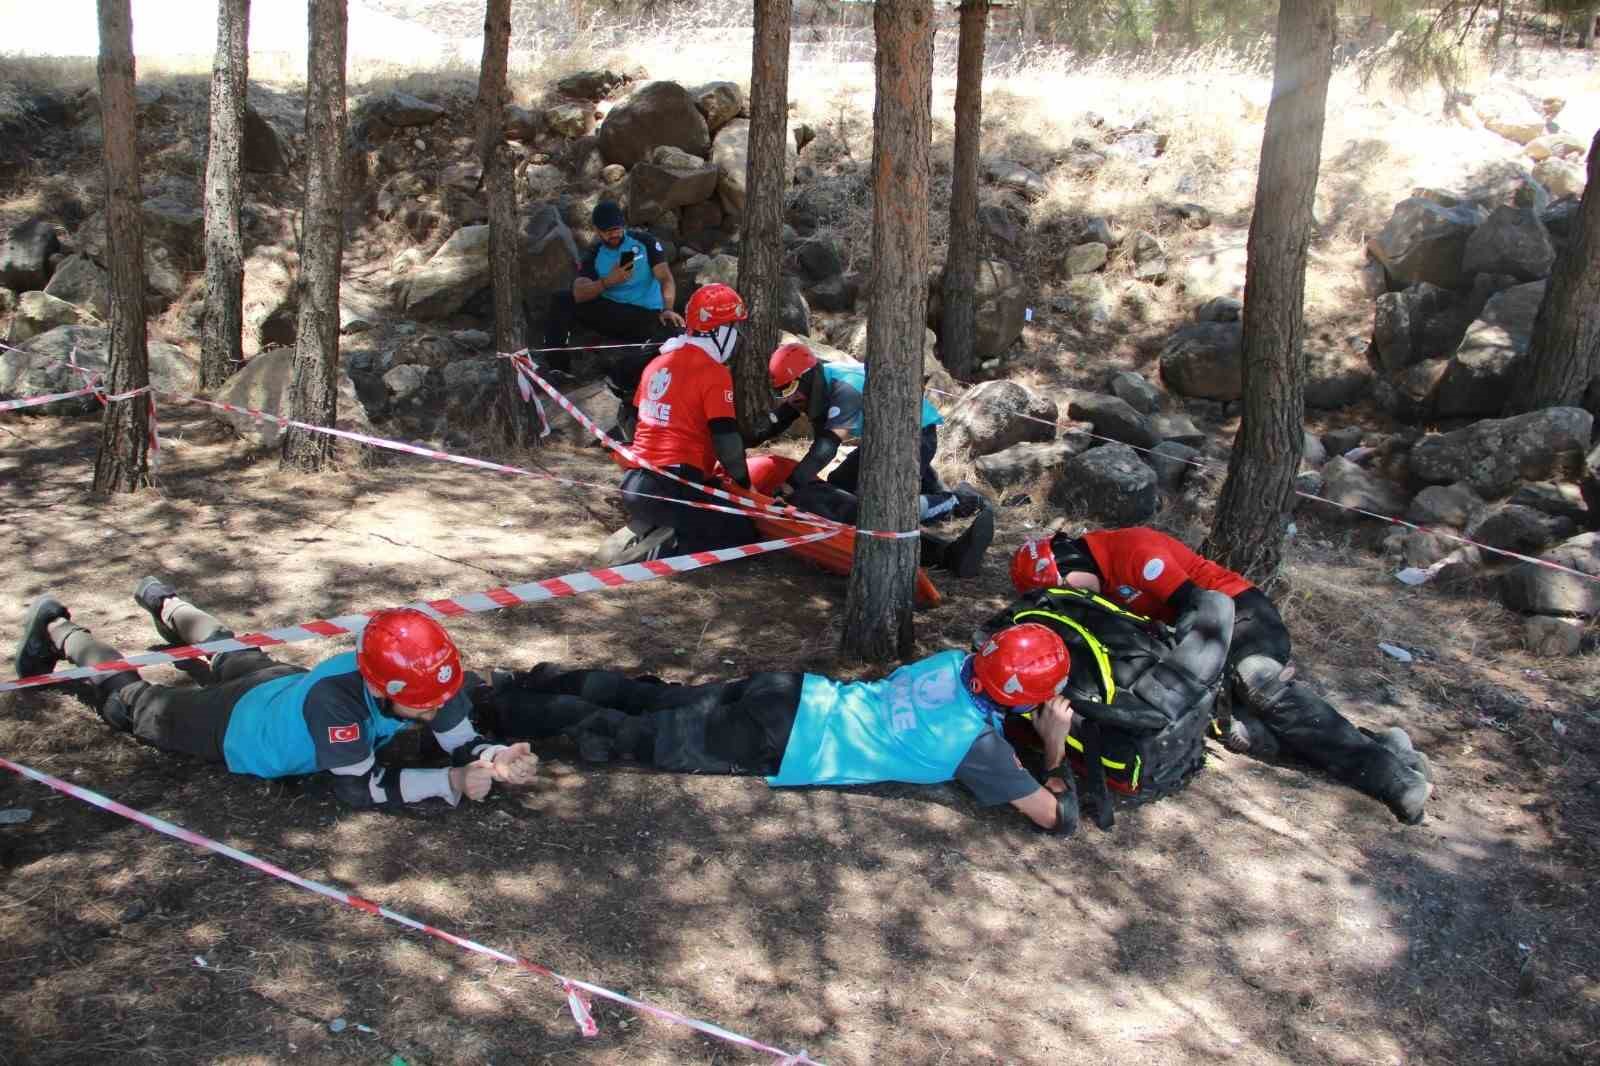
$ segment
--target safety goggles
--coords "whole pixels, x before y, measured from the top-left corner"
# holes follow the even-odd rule
[[[800,384],[799,377],[783,386],[772,389],[772,393],[777,400],[786,402],[798,392]]]

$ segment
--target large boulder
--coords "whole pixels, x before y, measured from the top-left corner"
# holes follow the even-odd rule
[[[1471,235],[1466,244],[1462,266],[1465,274],[1509,274],[1524,282],[1531,282],[1548,276],[1554,261],[1555,249],[1544,226],[1532,209],[1502,205],[1495,208],[1486,220]]]
[[[1465,529],[1486,507],[1485,501],[1466,484],[1426,486],[1413,498],[1405,516],[1410,522],[1427,526],[1444,526],[1454,529]]]
[[[1158,479],[1155,473],[1132,448],[1121,444],[1106,444],[1068,459],[1060,468],[1060,473],[1049,494],[1049,502],[1075,518],[1088,518],[1107,525],[1126,526],[1140,524],[1154,515],[1159,507]]]
[[[220,402],[273,414],[287,414],[295,353],[293,347],[266,351],[250,360],[217,390],[216,399]],[[365,410],[357,397],[354,385],[342,366],[338,370],[337,389],[336,428],[362,432],[371,430]],[[232,412],[216,411],[214,417],[232,427],[242,438],[252,441],[264,448],[271,448],[278,443],[282,430],[276,422]]]
[[[1546,133],[1546,119],[1525,94],[1510,85],[1496,84],[1477,94],[1472,101],[1473,110],[1487,129],[1519,144],[1525,145]]]
[[[1111,377],[1108,386],[1111,392],[1141,414],[1149,415],[1157,413],[1161,406],[1161,391],[1141,374],[1127,370],[1115,372]]]
[[[1503,419],[1486,419],[1452,432],[1424,437],[1411,448],[1409,458],[1410,476],[1424,484],[1463,482],[1481,495],[1492,498],[1510,493],[1519,480],[1549,480],[1581,471],[1593,424],[1593,416],[1580,408],[1555,407]]]
[[[533,209],[524,223],[521,245],[520,278],[525,310],[536,315],[545,315],[552,293],[570,289],[582,261],[574,235],[563,219],[559,208],[552,203]]]
[[[1355,523],[1365,516],[1346,508],[1357,508],[1386,516],[1396,516],[1404,512],[1408,501],[1401,487],[1392,482],[1373,474],[1341,455],[1330,460],[1321,469],[1324,487],[1321,496],[1343,506],[1338,508],[1321,505],[1328,518]]]
[[[707,123],[694,98],[683,86],[671,81],[657,81],[646,84],[610,110],[599,130],[598,147],[605,161],[631,167],[647,158],[651,150],[658,145],[672,145],[701,158],[711,155],[711,137]]]
[[[726,123],[736,117],[744,110],[745,104],[741,88],[737,83],[729,81],[713,81],[689,90],[706,121],[709,133],[714,136]]]
[[[108,371],[110,334],[107,328],[65,324],[33,338],[18,351],[0,351],[0,398],[29,398],[74,390],[84,386],[85,378],[64,366],[70,355],[79,367],[105,376]],[[198,375],[198,364],[175,346],[151,340],[147,345],[150,382],[159,390],[180,393],[193,392]],[[87,396],[31,409],[39,414],[88,414],[101,409],[93,396]]]
[[[977,332],[975,342],[975,353],[980,360],[998,357],[1020,337],[1025,323],[1027,307],[1027,291],[1014,269],[1004,261],[985,259],[979,261],[974,296],[976,306]],[[942,267],[930,280],[927,325],[936,330],[941,327],[943,274]]]
[[[854,324],[844,336],[842,350],[845,355],[854,360],[866,364],[870,364],[870,354],[868,350],[869,323],[863,320]],[[923,364],[926,373],[939,365],[936,358],[937,337],[933,330],[924,328]],[[815,347],[814,341],[805,341]],[[827,359],[819,353],[819,358]]]
[[[298,257],[290,250],[275,246],[261,246],[252,251],[244,263],[242,302],[243,325],[241,350],[248,359],[268,347],[294,345],[296,336],[298,307],[295,274],[298,269]]]
[[[458,359],[446,365],[441,372],[446,417],[460,425],[471,426],[481,424],[484,412],[491,410],[495,402],[499,383],[498,377],[500,360],[491,355]],[[559,416],[550,405],[546,404],[546,415],[553,420]],[[563,417],[563,421],[576,423],[574,419]]]
[[[1572,161],[1551,158],[1534,165],[1533,172],[1535,179],[1550,192],[1553,197],[1581,197],[1586,189],[1587,175],[1585,168]]]
[[[1589,143],[1582,138],[1567,132],[1556,132],[1542,135],[1533,139],[1525,145],[1524,154],[1536,162],[1551,158],[1581,160],[1587,153]]]
[[[1549,515],[1567,518],[1580,528],[1587,528],[1591,516],[1579,486],[1568,483],[1542,482],[1533,482],[1520,485],[1507,502],[1532,508]]]
[[[1127,402],[1116,396],[1080,392],[1069,404],[1068,415],[1071,419],[1090,423],[1097,435],[1140,448],[1152,448],[1162,440],[1147,417],[1137,411]]]
[[[1488,508],[1473,520],[1466,530],[1468,538],[1490,547],[1526,554],[1538,552],[1572,535],[1576,526],[1570,518],[1550,514],[1521,504],[1504,503]]]
[[[1398,203],[1382,231],[1368,242],[1368,250],[1384,266],[1392,284],[1403,286],[1425,281],[1446,288],[1460,287],[1471,280],[1462,268],[1466,245],[1473,232],[1484,221],[1485,213],[1475,205],[1463,203],[1447,206],[1424,197],[1412,197]]]
[[[85,255],[71,255],[62,260],[44,289],[47,294],[85,309],[103,319],[109,318],[110,304],[109,274]]]
[[[243,171],[254,173],[285,174],[289,172],[288,151],[284,137],[262,116],[247,104],[241,133],[240,160]]]
[[[33,338],[63,325],[102,325],[99,319],[89,311],[40,291],[30,291],[22,295],[14,312],[6,341],[13,345],[20,345]]]
[[[1170,390],[1184,396],[1217,401],[1235,401],[1242,396],[1242,324],[1238,322],[1206,322],[1181,327],[1167,342],[1160,355],[1160,369],[1163,380]]]
[[[13,227],[6,239],[0,246],[0,286],[20,293],[43,289],[50,277],[50,257],[60,249],[59,234],[55,225],[42,217],[35,217]]]
[[[1093,441],[1085,435],[1069,433],[1053,441],[1020,443],[996,452],[977,458],[974,467],[979,477],[994,488],[1004,488],[1028,483],[1055,472],[1068,459],[1085,451]]]
[[[1516,286],[1491,296],[1477,320],[1470,327],[1433,391],[1432,412],[1440,418],[1486,416],[1502,412],[1508,392],[1520,369],[1531,338],[1533,324],[1547,284],[1541,281]]]
[[[604,430],[616,423],[620,402],[604,381],[597,381],[567,390],[563,395]],[[554,440],[581,447],[595,443],[595,439],[584,426],[575,419],[545,403]]]
[[[1452,293],[1424,281],[1401,290],[1380,294],[1375,301],[1371,354],[1380,368],[1389,372],[1402,370],[1426,358],[1444,356],[1445,352],[1429,350],[1424,340],[1424,325],[1428,318],[1450,307],[1454,300]]]
[[[629,222],[636,225],[648,225],[654,222],[666,211],[705,201],[717,192],[720,170],[717,165],[673,147],[662,144],[654,149],[649,160],[640,162],[631,168],[628,175],[627,214]]]
[[[630,81],[629,75],[609,70],[591,69],[563,76],[555,82],[554,87],[558,94],[579,100],[598,101],[606,98],[616,89]]]
[[[1303,353],[1303,392],[1306,405],[1312,409],[1331,410],[1348,406],[1364,398],[1372,389],[1374,376],[1370,367],[1359,357],[1338,351],[1304,348]]]
[[[445,117],[447,113],[445,108],[397,90],[392,90],[365,100],[359,109],[360,116],[380,119],[390,127],[401,128],[429,125]]]
[[[1031,200],[1041,199],[1048,193],[1048,187],[1043,177],[1029,168],[1015,161],[997,158],[983,160],[981,166],[983,176],[986,181],[1019,194]]]
[[[410,316],[421,319],[446,317],[459,311],[474,294],[490,284],[489,242],[490,228],[487,224],[460,228],[440,247],[433,257],[412,275],[406,288],[405,309]]]
[[[1047,442],[1054,439],[1058,410],[1055,401],[1011,380],[994,380],[981,383],[966,392],[947,414],[940,436],[940,453],[953,458],[967,458],[992,454],[1023,442]]]
[[[1534,614],[1595,617],[1600,614],[1600,533],[1590,532],[1572,538],[1541,556],[1542,560],[1586,574],[1587,578],[1531,563],[1518,563],[1501,578],[1502,601],[1512,609]]]
[[[726,215],[742,219],[746,198],[746,179],[749,145],[749,121],[737,118],[725,125],[716,135],[711,148],[711,160],[720,170],[716,191],[720,204]]]
[[[798,280],[790,275],[782,275],[779,284],[779,323],[782,330],[803,336],[810,336],[810,308]]]

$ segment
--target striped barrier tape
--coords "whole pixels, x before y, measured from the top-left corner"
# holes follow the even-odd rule
[[[564,485],[608,491],[619,491],[615,485],[585,481],[457,454],[353,431],[301,422],[280,415],[189,395],[166,393],[168,399],[212,408],[307,431],[331,436],[374,447],[462,465],[486,471],[555,482]],[[739,508],[633,491],[628,491],[631,495],[696,508],[747,516],[748,508]],[[825,519],[814,519],[791,510],[782,512],[783,517],[806,524],[826,525],[836,534],[842,526]]]
[[[1559,572],[1591,582],[1600,582],[1600,577],[1558,563],[1476,541],[1445,529],[1419,524],[1335,500],[1296,488],[1293,495],[1416,531],[1428,533],[1491,553]],[[1070,432],[1104,442],[1122,444],[1141,452],[1153,455],[1155,449],[1143,447],[1074,426]],[[1166,455],[1164,459],[1177,461],[1199,469],[1225,469],[1220,463]],[[1018,417],[1060,430],[1068,427],[1034,416],[1019,413]],[[1426,573],[1430,578],[1437,570],[1437,565],[1424,571],[1408,568],[1400,573]],[[956,394],[929,386],[926,391],[953,398],[959,398]],[[1422,582],[1404,579],[1408,585]]]
[[[561,986],[574,1020],[584,1037],[596,1037],[600,1031],[589,1008],[589,997],[603,998],[641,1014],[684,1027],[728,1043],[776,1058],[775,1066],[823,1066],[808,1057],[806,1052],[791,1053],[718,1026],[584,980],[566,976],[553,969],[438,928],[332,886],[300,876],[256,856],[32,768],[0,756],[0,767],[68,796],[195,847],[207,850],[314,894],[440,940],[553,981]]]
[[[568,597],[627,584],[641,583],[722,563],[782,550],[835,536],[837,531],[824,531],[616,566],[572,573],[564,576],[408,604],[439,621],[467,614],[491,612],[506,607]],[[117,660],[0,682],[0,693],[189,660],[220,653],[270,647],[358,633],[375,611],[365,611],[191,645],[134,654]]]
[[[909,539],[921,537],[920,529],[903,532],[866,530],[841,524],[825,518],[795,509],[751,502],[748,498],[687,479],[655,465],[611,437],[565,396],[539,374],[527,351],[515,353],[499,353],[500,358],[510,359],[527,381],[539,387],[601,443],[633,465],[706,494],[731,501],[742,506],[747,511],[758,510],[776,517],[832,527],[836,531],[849,530],[857,535],[885,539]]]
[[[71,391],[24,399],[0,401],[0,412],[12,411],[56,402],[96,394],[100,391],[98,386],[91,385],[87,387]]]

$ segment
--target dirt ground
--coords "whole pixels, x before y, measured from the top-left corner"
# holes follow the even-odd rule
[[[1347,530],[1305,520],[1279,598],[1300,638],[1299,661],[1362,725],[1404,724],[1433,759],[1440,783],[1423,827],[1402,828],[1378,805],[1301,768],[1217,753],[1188,791],[1063,842],[1034,832],[1011,810],[981,810],[956,786],[772,792],[757,780],[583,769],[560,743],[545,748],[544,780],[530,792],[394,815],[344,811],[316,780],[263,783],[140,747],[59,691],[0,695],[0,752],[452,931],[831,1063],[1576,1063],[1600,1061],[1600,933],[1591,891],[1600,868],[1600,722],[1592,656],[1553,662],[1526,658],[1513,618],[1481,594],[1399,587]],[[0,781],[0,807],[31,807],[31,822],[0,827],[0,1063],[390,1063],[746,1063],[766,1060],[600,1003],[598,1039],[580,1038],[556,987],[337,906],[8,775]],[[8,417],[0,427],[0,534],[4,539],[2,631],[13,634],[28,600],[51,589],[102,636],[130,650],[156,639],[129,594],[140,575],[159,572],[242,630],[581,570],[619,515],[611,498],[400,457],[308,481],[281,473],[205,420],[168,408],[159,490],[106,502],[87,495],[95,429],[90,422]],[[696,681],[776,667],[831,668],[845,585],[778,556],[454,624],[469,665],[610,664]],[[1041,517],[1027,508],[1006,508],[988,572],[972,582],[942,581],[946,603],[918,617],[923,650],[955,645],[1007,596],[1002,559]],[[592,451],[548,450],[537,462],[554,473],[609,483],[615,471]],[[282,650],[307,665],[338,648],[330,642]],[[1414,650],[1411,666],[1381,656],[1380,638]],[[404,735],[388,749],[401,761],[418,750]]]

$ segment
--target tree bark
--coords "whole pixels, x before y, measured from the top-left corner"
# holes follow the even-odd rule
[[[1272,575],[1280,562],[1283,540],[1282,514],[1289,499],[1303,449],[1304,413],[1302,350],[1304,283],[1336,25],[1334,0],[1283,0],[1278,18],[1273,97],[1266,118],[1254,212],[1249,233],[1243,329],[1243,413],[1212,530],[1201,552],[1258,581]]]
[[[205,257],[206,287],[202,325],[201,389],[216,389],[242,365],[242,307],[243,251],[240,220],[241,196],[241,144],[248,85],[248,33],[250,0],[218,0],[217,40],[210,99],[210,129],[205,180]]]
[[[347,132],[345,81],[347,19],[346,0],[309,0],[309,62],[306,108],[306,187],[300,252],[301,272],[297,285],[299,300],[296,347],[289,405],[292,419],[330,427],[336,421],[339,348],[339,299],[343,236],[344,155]],[[291,428],[283,436],[283,465],[315,470],[327,465],[335,455],[333,437]]]
[[[1578,222],[1572,237],[1555,262],[1534,325],[1530,341],[1527,371],[1519,380],[1509,411],[1522,412],[1549,406],[1580,406],[1590,380],[1600,373],[1600,190],[1600,158],[1600,132],[1592,142],[1587,164],[1587,186],[1580,202]]]
[[[765,426],[772,402],[766,365],[780,338],[780,291],[782,272],[782,218],[787,138],[787,91],[792,9],[789,0],[755,0],[745,209],[739,256],[738,289],[751,316],[745,327],[745,349],[734,365],[736,405],[742,431],[748,435]]]
[[[142,242],[141,192],[134,93],[135,79],[130,0],[98,0],[99,42],[98,75],[102,109],[111,307],[109,363],[104,389],[112,396],[145,387],[149,383]],[[131,492],[149,484],[149,399],[145,395],[105,405],[92,488],[98,493]]]
[[[860,489],[860,524],[864,529],[915,530],[918,522],[918,430],[922,385],[922,346],[927,296],[932,61],[934,30],[932,0],[879,0],[874,9],[876,88],[874,122],[871,305],[867,342],[873,359],[865,390]],[[858,537],[848,589],[842,643],[845,656],[880,662],[912,653],[912,608],[918,548],[917,540]]]
[[[980,239],[977,216],[982,82],[989,0],[966,0],[960,5],[954,151],[948,246],[942,284],[940,354],[943,365],[956,378],[968,382],[976,376],[976,286]]]
[[[516,353],[524,348],[525,323],[520,284],[520,230],[517,220],[512,161],[503,134],[509,45],[511,0],[487,0],[480,74],[475,113],[478,155],[487,196],[490,230],[490,262],[494,306],[496,350],[501,353]],[[522,400],[514,369],[509,360],[500,360],[497,420],[506,443],[521,446],[538,439],[528,433],[530,406]]]

